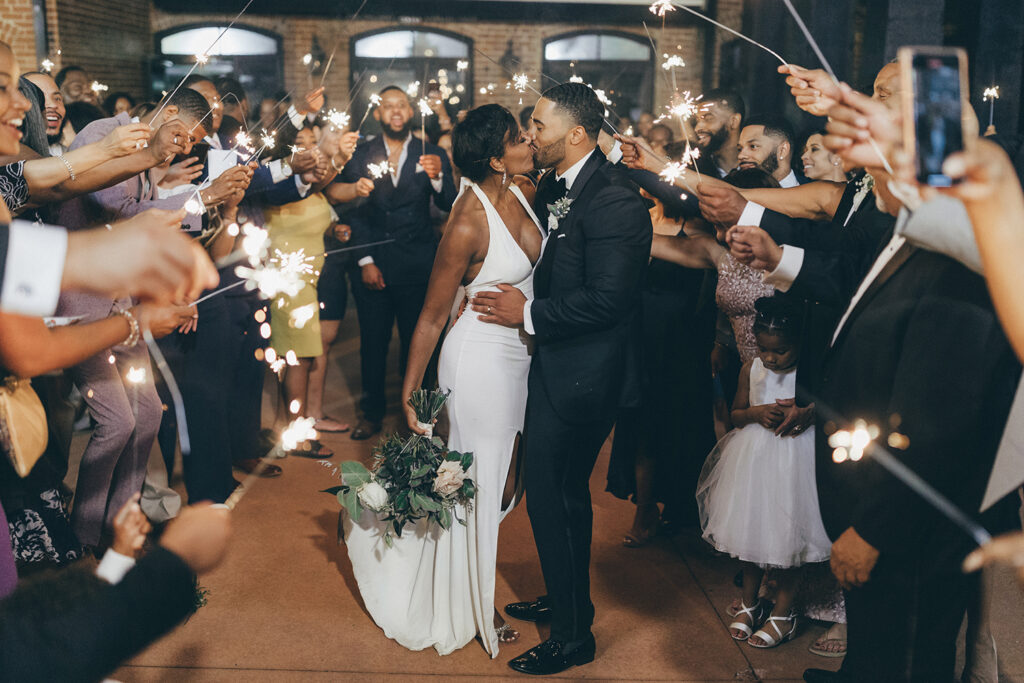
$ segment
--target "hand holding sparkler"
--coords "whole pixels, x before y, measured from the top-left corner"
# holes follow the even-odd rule
[[[155,338],[159,339],[170,334],[192,320],[195,313],[194,307],[174,304],[166,305],[147,304],[143,303],[133,308],[133,313],[141,326],[149,328]]]
[[[149,152],[152,156],[155,165],[159,165],[179,154],[183,154],[190,150],[193,140],[193,136],[183,122],[179,118],[163,123],[153,135],[148,148]]]
[[[200,192],[200,197],[203,204],[207,208],[223,204],[234,194],[240,190],[244,192],[251,180],[254,171],[249,165],[236,165],[225,171],[212,182],[210,186]]]
[[[301,149],[292,154],[289,163],[292,169],[293,173],[300,175],[316,169],[321,155],[320,150],[316,148],[307,150]]]
[[[828,110],[829,119],[823,143],[829,150],[855,166],[871,169],[890,168],[887,161],[900,140],[899,113],[891,110],[881,103],[853,90],[844,82],[840,86],[840,102]]]
[[[614,138],[620,142],[623,156],[621,161],[631,168],[638,170],[647,170],[658,174],[664,169],[667,162],[656,155],[647,145],[643,138],[638,136],[628,137],[621,134],[615,134]]]
[[[217,567],[224,557],[232,533],[230,511],[223,506],[215,506],[206,502],[188,506],[180,511],[178,516],[169,522],[160,539],[160,545],[178,556],[195,574],[203,574]]]
[[[720,181],[714,183],[712,178],[707,178],[697,188],[701,212],[706,220],[716,224],[729,227],[737,224],[747,203],[740,192],[730,185]]]
[[[1024,532],[1017,531],[996,537],[967,556],[963,563],[963,571],[972,572],[987,566],[1000,565],[1015,569],[1018,583],[1024,590]]]
[[[786,83],[791,89],[791,93],[794,97],[797,105],[803,110],[815,116],[827,116],[829,109],[838,104],[841,97],[840,87],[824,69],[809,69],[793,64],[778,67],[778,73],[787,74]]]
[[[111,546],[112,550],[127,557],[134,557],[136,552],[142,549],[151,527],[139,504],[141,493],[135,493],[121,508],[116,515],[113,523],[114,531],[114,538]]]
[[[418,163],[430,179],[433,180],[440,178],[442,170],[442,164],[440,156],[432,154],[420,156]]]
[[[362,177],[358,179],[355,184],[355,190],[356,196],[362,198],[369,197],[375,188],[374,181],[369,178]]]
[[[134,153],[148,144],[151,130],[147,124],[137,123],[116,127],[99,142],[106,156],[111,159],[119,158]]]
[[[170,189],[185,184],[190,184],[201,176],[203,171],[203,164],[199,162],[198,157],[189,157],[179,162],[172,164],[168,167],[167,171],[158,184],[161,188]]]
[[[302,99],[297,101],[295,105],[296,109],[300,114],[317,113],[322,109],[325,103],[325,98],[324,96],[325,88],[320,86],[307,93]]]
[[[782,248],[761,228],[757,226],[741,226],[735,225],[727,231],[726,241],[734,258],[753,269],[765,272],[772,272],[777,268],[782,256]]]

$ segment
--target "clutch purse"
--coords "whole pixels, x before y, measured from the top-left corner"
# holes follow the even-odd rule
[[[9,376],[0,381],[0,446],[6,453],[14,469],[21,478],[27,476],[43,453],[48,443],[48,432],[45,411],[29,380]]]

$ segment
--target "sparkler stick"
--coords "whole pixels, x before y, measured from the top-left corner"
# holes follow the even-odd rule
[[[701,18],[726,31],[758,47],[772,55],[784,65],[788,65],[788,62],[777,53],[764,45],[729,27],[716,21],[697,11],[685,5],[673,3],[675,7],[681,9]]]
[[[830,64],[826,58],[804,22],[792,4],[790,0],[783,0],[789,11],[794,18],[815,54],[835,84],[838,86],[840,82]],[[895,172],[873,137],[869,136],[867,140],[882,162],[884,168],[891,176],[895,176]]]
[[[339,47],[341,42],[348,34],[346,29],[340,37],[336,41],[323,73],[320,84],[322,86],[326,78],[326,76],[333,62],[334,57]],[[367,0],[364,0],[349,20],[351,22],[357,18],[367,3]]]
[[[172,399],[175,412],[180,449],[183,457],[187,456],[191,453],[190,441],[183,398],[174,376],[148,326],[142,326],[141,332],[154,362],[165,382]]]
[[[281,458],[288,450],[292,450],[305,441],[318,438],[318,434],[314,428],[315,418],[297,418],[282,432],[281,439],[259,462],[253,470],[232,493],[223,505],[229,510],[233,510],[244,496],[253,486],[273,459]]]
[[[874,442],[870,435],[865,433],[860,435],[863,452],[872,458],[881,466],[924,499],[928,504],[971,537],[980,546],[991,541],[991,534],[966,514],[949,499],[883,447]],[[824,418],[837,424],[845,423],[845,419],[818,398],[809,395],[808,399],[815,404],[815,408]],[[851,438],[857,440],[859,430],[865,430],[861,424],[854,431]]]
[[[983,97],[983,101],[988,101],[990,104],[990,108],[989,127],[993,126],[994,116],[994,101],[999,98],[999,86],[992,86],[984,90]]]
[[[190,305],[195,305],[202,303],[219,294],[244,284],[245,280],[240,280],[232,284],[216,290],[192,302]]]
[[[185,75],[171,92],[161,100],[160,104],[152,116],[150,126],[168,102],[180,89],[184,83],[200,64],[205,63],[208,54],[227,31],[231,28],[255,0],[248,0],[244,7],[218,35],[211,45],[198,55],[196,61]]]

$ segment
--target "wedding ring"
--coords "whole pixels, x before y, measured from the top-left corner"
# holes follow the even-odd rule
[[[487,309],[488,314],[491,314],[492,310],[492,307],[490,306],[488,306]]]
[[[179,144],[179,137],[176,135],[173,139],[173,143],[175,144]]]

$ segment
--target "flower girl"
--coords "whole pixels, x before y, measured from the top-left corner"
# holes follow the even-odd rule
[[[821,522],[815,480],[813,426],[781,437],[778,433],[787,409],[794,404],[801,308],[780,295],[758,299],[754,331],[760,354],[743,366],[731,415],[735,429],[722,438],[706,460],[696,490],[704,538],[717,549],[743,561],[742,603],[729,630],[733,638],[760,648],[774,647],[794,637],[797,624],[792,605],[801,565],[829,560],[831,544]],[[778,586],[777,600],[773,608],[757,596],[765,569],[772,569]]]

